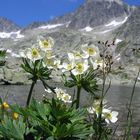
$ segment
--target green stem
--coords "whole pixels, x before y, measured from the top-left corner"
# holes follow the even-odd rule
[[[55,88],[48,85],[44,80],[40,79],[42,82],[45,89],[49,88],[53,93],[56,93],[54,89],[55,89]]]
[[[36,80],[32,82],[28,96],[26,104],[26,107],[28,107],[30,103],[32,95],[32,92],[36,82]]]
[[[77,97],[76,101],[77,99],[76,104],[76,109],[79,108],[80,99],[81,87],[82,86],[77,86]]]

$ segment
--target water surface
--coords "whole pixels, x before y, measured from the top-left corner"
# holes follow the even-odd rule
[[[119,111],[119,119],[118,124],[122,124],[122,125],[126,123],[127,108],[127,104],[129,103],[132,91],[132,87],[130,86],[111,86],[107,94],[106,98],[108,103],[108,107],[112,107],[112,110]],[[17,103],[23,105],[25,105],[27,97],[30,87],[30,85],[8,85],[0,85],[0,96],[9,103]],[[132,107],[133,111],[133,124],[135,128],[140,127],[140,87],[136,87],[135,92],[133,99]],[[41,99],[45,93],[44,88],[41,83],[38,83],[35,87],[33,91],[33,95],[36,99],[41,100]],[[81,104],[84,105],[89,104],[89,102],[88,100],[90,97],[87,93],[83,92],[82,93],[81,100]],[[69,94],[74,92],[74,89],[70,90],[71,89],[67,89]],[[63,86],[59,83],[53,83],[54,86]],[[48,96],[51,97],[51,95]]]

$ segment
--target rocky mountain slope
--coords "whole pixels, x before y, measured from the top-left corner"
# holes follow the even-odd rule
[[[23,29],[20,28],[12,22],[4,18],[0,18],[0,49],[4,48],[7,49],[8,55],[6,67],[0,73],[0,79],[7,79],[8,81],[12,81],[16,82],[21,81],[26,83],[26,79],[23,73],[19,67],[20,62],[18,53],[20,49],[23,49],[27,47],[31,47],[36,41],[38,35],[41,35],[45,37],[50,36],[54,38],[55,42],[54,50],[56,54],[62,57],[66,57],[66,53],[74,49],[78,50],[83,43],[94,42],[92,43],[97,44],[98,40],[104,41],[111,40],[115,37],[117,46],[115,50],[116,55],[120,55],[119,61],[123,64],[125,68],[123,72],[126,71],[127,75],[134,77],[136,72],[129,69],[129,67],[126,67],[130,61],[133,62],[137,62],[140,60],[134,61],[139,57],[135,57],[132,51],[132,47],[140,47],[132,44],[139,44],[140,36],[140,7],[132,7],[126,4],[121,0],[87,0],[83,5],[73,12],[63,16],[57,18],[51,21],[47,22],[36,22],[31,24]],[[124,40],[129,43],[125,43]]]
[[[3,31],[7,32],[16,31],[20,29],[21,28],[12,21],[6,18],[2,17],[0,17],[0,32],[4,32]]]
[[[124,39],[131,40],[129,41],[133,42],[133,44],[137,43],[140,44],[140,7],[136,7],[138,8],[135,8],[129,17],[126,23],[125,23],[118,29],[116,31],[117,34]]]

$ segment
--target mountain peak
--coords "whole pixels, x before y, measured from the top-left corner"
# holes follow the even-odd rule
[[[61,23],[61,20],[63,24],[64,19],[67,19],[67,21],[70,21],[69,27],[73,28],[77,28],[79,29],[84,28],[88,26],[93,27],[105,24],[106,23],[109,21],[113,20],[115,18],[121,17],[125,17],[129,15],[130,9],[129,11],[129,7],[126,3],[125,5],[122,0],[88,0],[74,12],[69,16],[70,15],[65,16],[59,20],[59,17],[57,21],[59,23]]]
[[[122,5],[123,3],[123,1],[121,0],[87,0],[87,2],[115,2]]]
[[[3,32],[3,31],[7,32],[16,31],[20,29],[21,28],[12,21],[6,18],[2,17],[0,17],[0,31]]]

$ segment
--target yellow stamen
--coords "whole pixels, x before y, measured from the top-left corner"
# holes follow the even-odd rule
[[[15,120],[19,118],[19,114],[15,112],[13,114],[13,119],[15,119]]]
[[[49,46],[49,40],[45,40],[41,42],[43,43],[42,44],[44,48],[48,48]]]
[[[97,53],[96,52],[94,48],[88,48],[87,51],[89,55],[93,55]]]
[[[39,56],[39,52],[38,49],[34,48],[32,50],[32,55],[35,59],[36,58]]]
[[[78,63],[76,66],[76,69],[81,72],[84,70],[83,64],[82,63]]]
[[[5,101],[2,105],[2,106],[4,109],[8,109],[9,108],[9,104],[6,102]]]

